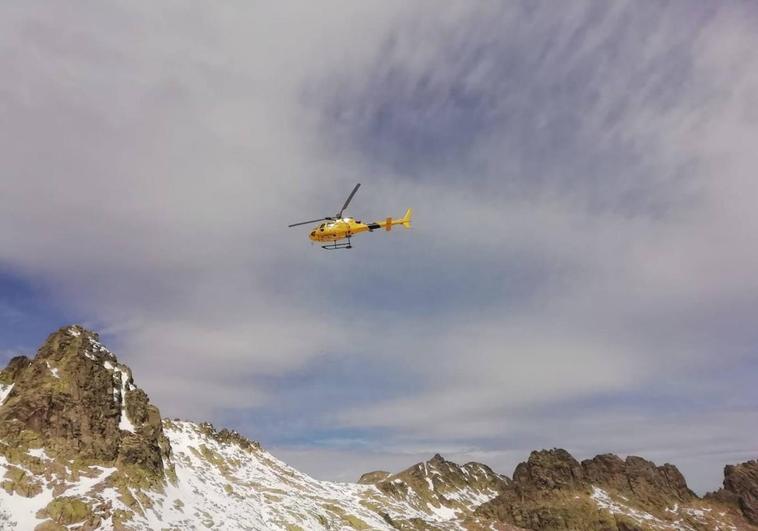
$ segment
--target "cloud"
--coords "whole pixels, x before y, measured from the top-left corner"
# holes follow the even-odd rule
[[[625,3],[578,2],[556,11],[552,4],[452,4],[442,12],[433,4],[335,2],[310,6],[99,6],[81,14],[55,7],[4,6],[0,32],[4,41],[0,144],[4,165],[0,211],[0,264],[45,287],[48,301],[100,330],[165,414],[228,422],[326,476],[358,477],[364,464],[401,463],[447,447],[460,460],[490,456],[504,473],[537,445],[564,445],[575,451],[645,451],[687,464],[702,483],[718,481],[717,457],[744,455],[756,433],[739,420],[758,398],[739,374],[754,374],[756,334],[751,319],[758,303],[754,167],[756,64],[753,8],[743,4],[671,3],[664,7]],[[305,245],[304,231],[288,230],[286,224],[333,213],[357,181],[364,183],[350,212],[368,220],[416,208],[413,232],[364,235],[350,254],[322,253]],[[703,425],[704,437],[691,437],[691,425]]]
[[[342,188],[333,187],[333,163],[313,151],[309,110],[299,102],[302,79],[320,67],[312,49],[329,50],[327,36],[357,13],[348,5],[334,4],[335,11],[271,8],[209,9],[201,5],[158,9],[144,2],[123,9],[101,6],[82,15],[57,9],[7,9],[4,34],[10,51],[1,59],[6,73],[2,136],[7,179],[3,193],[0,259],[33,279],[42,279],[58,298],[93,325],[114,331],[110,339],[127,355],[137,375],[170,412],[194,412],[201,404],[206,412],[230,404],[250,386],[239,378],[236,391],[216,394],[217,402],[196,389],[226,385],[230,375],[289,369],[320,350],[334,348],[327,336],[340,338],[335,328],[320,319],[321,303],[312,296],[304,300],[298,293],[308,291],[312,269],[302,259],[302,234],[287,230],[286,225],[320,207],[317,188],[332,188],[330,211],[342,198]],[[179,374],[185,386],[163,387],[168,372]],[[370,34],[362,17],[352,31]]]

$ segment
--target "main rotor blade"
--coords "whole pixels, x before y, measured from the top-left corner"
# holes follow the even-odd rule
[[[342,214],[349,204],[354,196],[358,189],[361,185],[359,182],[354,188],[347,199],[342,208],[339,212],[336,217],[341,219],[342,215]]]
[[[297,223],[289,225],[288,226],[289,228],[302,225],[315,223],[320,221],[329,220],[333,218],[325,217],[327,218],[321,218],[313,220],[302,222]]]

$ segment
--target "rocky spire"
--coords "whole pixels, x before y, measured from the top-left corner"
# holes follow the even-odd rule
[[[705,498],[736,505],[747,520],[754,525],[758,525],[758,460],[752,460],[736,465],[727,465],[724,469],[724,476],[723,487],[716,492],[707,494]]]
[[[533,451],[526,462],[519,464],[514,471],[513,478],[514,483],[520,490],[548,490],[564,488],[576,488],[584,482],[584,472],[579,462],[565,450],[561,449],[547,450]]]
[[[23,448],[41,448],[54,457],[115,464],[144,478],[163,479],[164,459],[171,450],[163,434],[159,410],[150,403],[146,394],[134,385],[131,370],[117,360],[116,356],[101,344],[97,334],[76,325],[62,328],[50,335],[32,360],[17,356],[0,374],[0,436],[8,445]]]

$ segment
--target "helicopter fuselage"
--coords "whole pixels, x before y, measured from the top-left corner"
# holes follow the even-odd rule
[[[322,248],[328,250],[352,248],[351,237],[362,232],[368,232],[383,228],[389,232],[394,225],[401,225],[407,229],[411,229],[411,221],[412,209],[407,209],[405,215],[400,219],[393,220],[390,216],[383,221],[364,223],[351,217],[343,217],[343,213],[346,209],[360,186],[358,182],[341,208],[334,217],[326,217],[290,224],[289,228],[311,224],[321,221],[325,221],[311,230],[309,234],[309,239],[315,242],[323,243]],[[342,243],[341,240],[348,240]]]
[[[367,224],[352,218],[342,218],[323,223],[310,232],[309,237],[312,241],[321,242],[329,242],[342,240],[352,236],[355,234],[381,228],[379,224]]]
[[[365,223],[350,217],[346,217],[327,221],[312,230],[309,234],[309,239],[316,242],[334,242],[347,239],[358,233],[373,231],[379,229],[390,231],[393,225],[402,225],[407,228],[410,228],[410,221],[411,211],[409,208],[404,217],[399,219],[394,219],[388,216],[385,220],[371,223]]]

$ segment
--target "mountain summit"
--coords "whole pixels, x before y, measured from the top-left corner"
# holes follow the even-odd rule
[[[23,356],[12,358],[0,377],[0,529],[49,531],[107,529],[151,530],[155,529],[338,530],[576,530],[632,531],[655,530],[730,530],[757,529],[758,461],[726,467],[724,488],[701,499],[690,491],[682,474],[670,463],[660,466],[639,457],[605,454],[580,462],[563,449],[535,451],[517,467],[511,479],[478,462],[459,465],[438,455],[395,474],[383,471],[365,473],[357,483],[336,483],[316,480],[284,464],[254,442],[231,430],[216,430],[211,424],[162,419],[158,409],[135,383],[130,369],[100,342],[98,335],[79,326],[67,326],[51,334],[32,360]]]
[[[0,437],[9,445],[19,448],[44,448],[50,457],[114,463],[123,470],[147,480],[163,478],[165,460],[169,457],[170,446],[163,433],[160,412],[149,400],[145,392],[135,386],[130,368],[118,362],[115,355],[100,343],[98,335],[79,326],[70,326],[51,334],[32,361],[23,356],[12,359],[7,369],[0,373],[0,382],[6,386],[6,397],[0,409]]]

